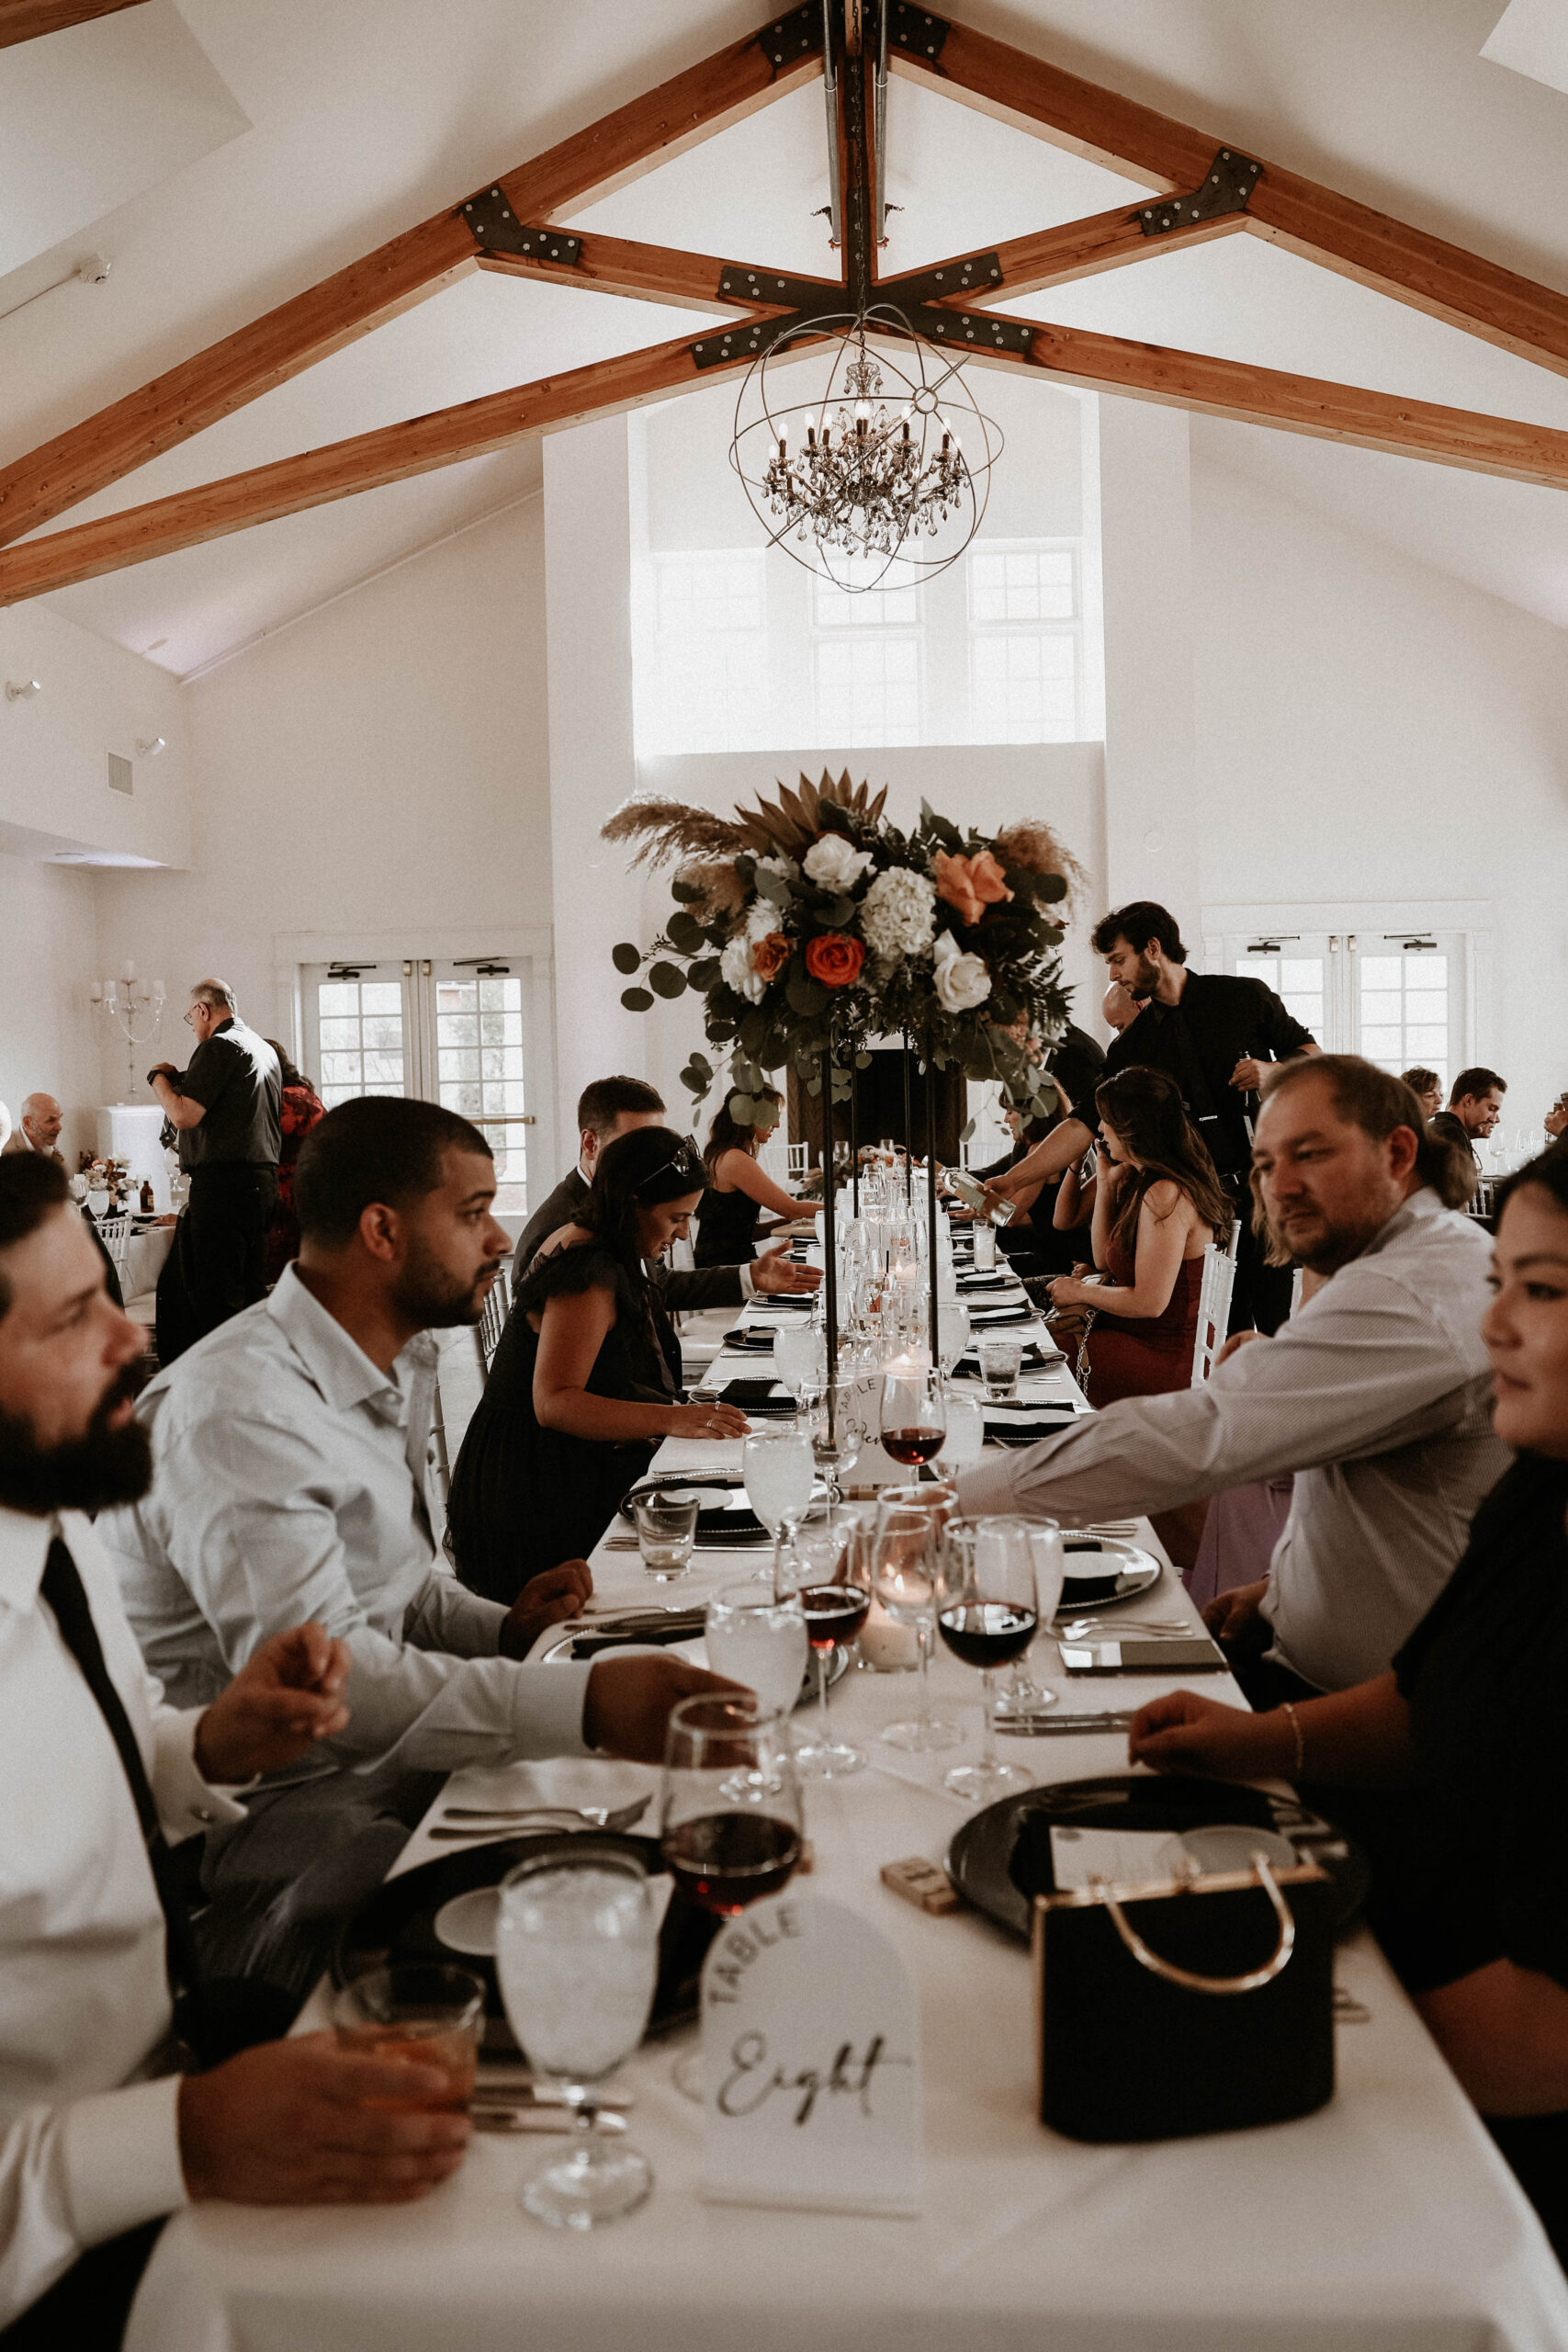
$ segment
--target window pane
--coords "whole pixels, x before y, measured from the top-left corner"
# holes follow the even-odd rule
[[[1401,989],[1403,982],[1403,958],[1399,956],[1365,956],[1359,960],[1360,981],[1362,989]]]
[[[367,982],[359,984],[361,1009],[365,1013],[395,1014],[400,1019],[402,1008],[402,994],[400,983],[395,982]]]
[[[826,640],[816,648],[817,725],[818,739],[826,744],[846,746],[915,744],[919,738],[919,647],[915,639],[881,639]]]

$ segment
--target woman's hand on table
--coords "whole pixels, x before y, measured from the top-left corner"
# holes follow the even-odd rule
[[[500,1655],[515,1659],[525,1658],[547,1628],[579,1615],[593,1590],[592,1573],[585,1559],[571,1559],[529,1578],[501,1625],[498,1647]]]
[[[743,1438],[749,1432],[750,1423],[741,1409],[719,1400],[708,1402],[694,1402],[669,1408],[666,1435],[692,1439],[705,1437],[729,1440]]]
[[[1046,1285],[1054,1306],[1059,1308],[1089,1304],[1091,1296],[1089,1286],[1074,1275],[1056,1277]]]
[[[259,2045],[179,2084],[178,2147],[186,2184],[192,2199],[279,2205],[412,2201],[425,2195],[457,2169],[472,2130],[467,2115],[420,2109],[413,2103],[443,2095],[450,2088],[446,2069],[410,2061],[376,2058],[341,2050],[329,2033],[317,2033]]]
[[[1294,1741],[1288,1719],[1280,1711],[1258,1715],[1182,1690],[1147,1703],[1135,1713],[1129,1733],[1129,1762],[1145,1764],[1158,1771],[1196,1773],[1207,1777],[1235,1779],[1288,1770],[1294,1757]]]
[[[746,1687],[668,1655],[638,1655],[602,1659],[590,1671],[583,1710],[583,1737],[588,1746],[631,1760],[655,1765],[663,1763],[669,1716],[676,1704],[691,1696]]]

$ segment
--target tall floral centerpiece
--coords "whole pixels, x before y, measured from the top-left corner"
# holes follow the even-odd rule
[[[769,1074],[792,1065],[823,1102],[824,1204],[830,1233],[825,1254],[831,1345],[837,1312],[834,1295],[832,1102],[848,1097],[874,1036],[902,1034],[913,1042],[927,1074],[953,1068],[977,1080],[998,1080],[1021,1109],[1048,1115],[1056,1091],[1027,1050],[1031,1035],[1057,1034],[1069,1010],[1060,968],[1061,910],[1079,869],[1044,821],[1025,819],[989,837],[960,828],[922,802],[919,823],[906,833],[885,815],[886,787],[874,797],[845,773],[737,810],[733,820],[672,801],[639,796],[620,808],[603,829],[607,841],[638,842],[633,864],[673,865],[673,910],[650,947],[616,944],[614,963],[630,981],[622,1002],[639,1012],[694,989],[704,998],[704,1038],[729,1065],[728,1110],[740,1125],[751,1123]],[[682,1076],[698,1101],[714,1086],[715,1064],[694,1049]],[[934,1236],[935,1151],[928,1152]],[[933,1245],[931,1334],[937,1333]]]

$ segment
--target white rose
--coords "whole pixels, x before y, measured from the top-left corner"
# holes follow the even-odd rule
[[[934,944],[934,982],[940,1003],[949,1012],[962,1012],[976,1008],[991,992],[991,979],[984,960],[976,954],[960,953],[952,933],[944,931]]]
[[[764,983],[753,967],[750,939],[743,932],[730,939],[726,944],[720,956],[721,977],[729,987],[753,1003],[760,1001],[764,992]]]
[[[844,891],[850,890],[872,863],[870,855],[854,848],[846,837],[834,831],[822,834],[803,858],[803,870],[810,880],[824,888]]]

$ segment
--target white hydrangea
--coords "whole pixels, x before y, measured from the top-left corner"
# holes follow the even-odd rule
[[[923,875],[903,866],[892,866],[880,873],[871,884],[861,907],[861,929],[871,954],[881,961],[891,962],[906,956],[920,956],[930,950],[934,924],[935,888],[931,881]]]
[[[868,854],[859,850],[842,834],[831,831],[822,833],[802,860],[805,876],[818,887],[843,892],[852,889],[873,861]]]
[[[781,910],[765,898],[758,897],[753,899],[747,910],[742,932],[749,946],[784,927]]]
[[[787,881],[793,881],[800,871],[795,861],[781,853],[756,856],[754,863],[756,870],[770,872]]]
[[[723,949],[720,959],[721,976],[728,985],[752,1003],[759,1002],[763,994],[765,984],[753,967],[750,937],[744,929],[731,937]]]

